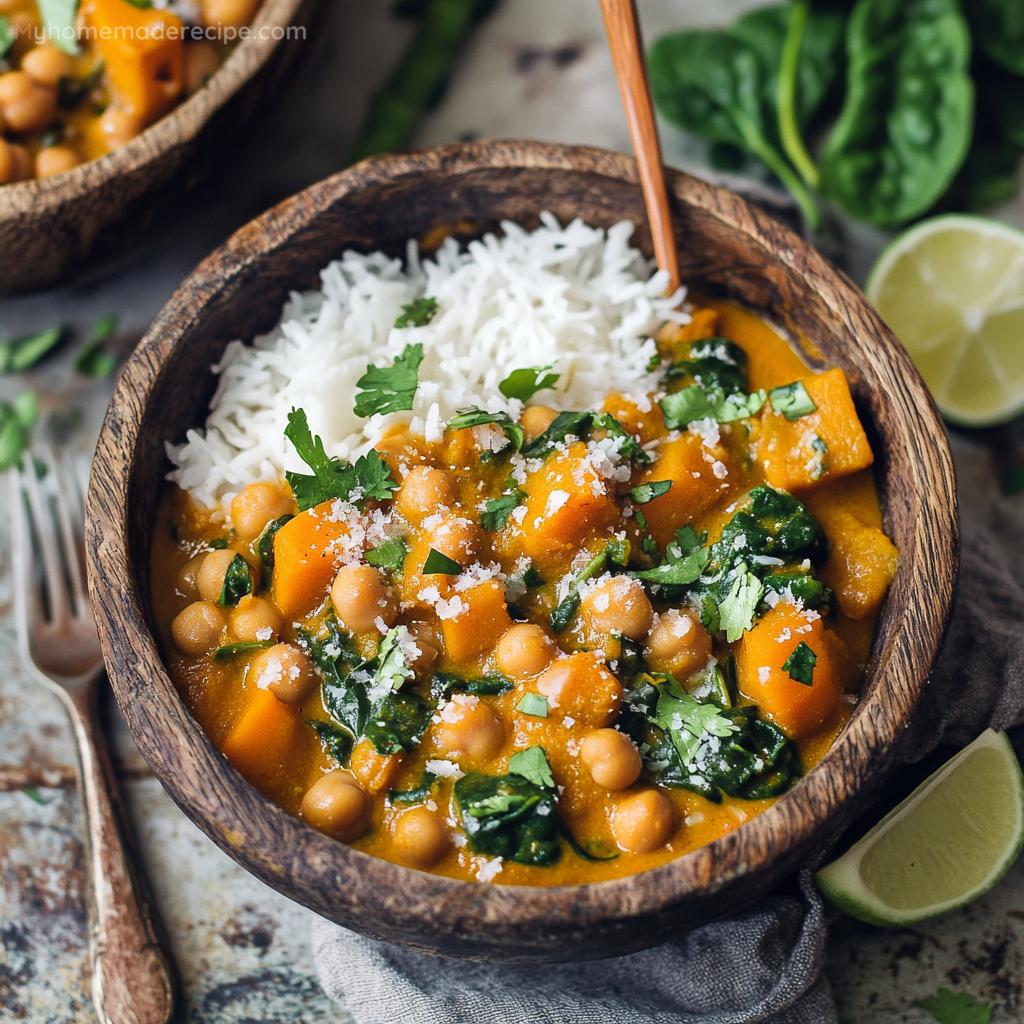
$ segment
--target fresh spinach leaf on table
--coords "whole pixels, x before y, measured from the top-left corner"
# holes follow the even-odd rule
[[[971,49],[968,29],[955,0],[858,0],[847,27],[848,72],[845,103],[826,145],[821,168],[823,194],[856,218],[881,227],[896,227],[928,211],[946,190],[966,157],[972,136],[974,88],[968,70]]]

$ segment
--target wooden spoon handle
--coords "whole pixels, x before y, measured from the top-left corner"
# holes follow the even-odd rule
[[[125,846],[121,825],[120,804],[95,712],[94,686],[68,701],[80,756],[83,801],[87,823],[93,900],[92,917],[93,1001],[101,1024],[166,1024],[173,1012],[173,988],[168,961],[158,942],[149,906],[142,895]]]
[[[661,151],[644,59],[635,0],[601,0],[603,15],[638,167],[649,218],[655,255],[659,268],[668,272],[670,279],[667,294],[671,294],[678,288],[680,281],[677,255]]]

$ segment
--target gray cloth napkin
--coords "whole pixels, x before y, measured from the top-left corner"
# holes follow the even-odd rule
[[[358,1024],[627,1024],[835,1024],[837,1017],[822,968],[825,956],[826,924],[822,902],[806,868],[800,875],[801,899],[771,894],[747,912],[708,925],[655,949],[598,963],[539,966],[484,964],[439,959],[371,940],[316,917],[313,923],[313,949],[321,983],[326,993],[348,1009]],[[917,761],[943,742],[964,746],[987,726],[1000,730],[1024,723],[1024,592],[1009,568],[1013,563],[981,510],[962,506],[962,556],[959,592],[945,649],[899,749],[903,762]]]

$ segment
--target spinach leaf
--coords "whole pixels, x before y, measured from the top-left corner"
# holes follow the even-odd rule
[[[806,415],[815,412],[817,408],[801,381],[797,381],[788,385],[773,389],[767,395],[774,411],[783,414],[788,421],[792,422]]]
[[[846,101],[826,146],[822,164],[822,191],[851,215],[880,227],[896,227],[927,211],[945,191],[964,160],[971,142],[973,115],[973,86],[969,75],[970,35],[955,0],[858,0],[847,29],[848,72]]]
[[[646,504],[667,493],[672,487],[672,480],[658,480],[636,486],[630,490],[630,496],[633,502],[640,505]]]
[[[603,571],[609,561],[621,567],[628,563],[630,552],[629,541],[614,541],[607,544],[604,549],[589,562],[571,581],[567,595],[551,613],[550,619],[553,630],[557,633],[562,633],[567,629],[578,611],[581,603],[579,588],[582,583]]]
[[[293,408],[289,414],[285,435],[291,441],[300,457],[313,471],[313,477],[287,471],[286,476],[300,511],[305,511],[325,501],[338,498],[356,505],[362,510],[367,500],[387,501],[397,488],[388,466],[373,449],[352,464],[327,456],[321,438],[311,434],[305,410]]]
[[[516,706],[516,710],[522,713],[533,717],[544,718],[548,718],[548,701],[546,697],[532,692],[526,692]]]
[[[274,646],[276,641],[269,640],[267,641],[248,641],[232,643],[220,646],[214,651],[212,656],[214,661],[219,662],[229,661],[237,657],[256,653]]]
[[[773,592],[784,598],[795,601],[801,601],[806,607],[816,610],[832,604],[834,597],[833,592],[816,578],[810,571],[797,568],[786,568],[764,576],[765,593]]]
[[[407,790],[390,789],[388,799],[393,806],[400,807],[410,806],[422,803],[430,797],[437,776],[426,769],[422,774],[420,782],[417,787]]]
[[[404,541],[400,538],[389,538],[373,548],[366,551],[365,558],[367,563],[376,567],[386,569],[396,574],[402,572],[407,549]]]
[[[805,643],[801,641],[794,649],[782,667],[791,677],[795,681],[809,687],[813,685],[813,674],[817,659],[815,652]]]
[[[555,784],[551,768],[544,750],[541,746],[533,746],[512,755],[509,760],[508,769],[510,773],[524,778],[538,786],[551,790],[555,788]]]
[[[616,852],[608,853],[605,844],[591,841],[591,846],[598,845],[604,848],[601,853],[595,853],[583,846],[576,840],[568,826],[563,819],[559,819],[558,831],[566,841],[574,853],[582,859],[592,863],[600,863],[614,860],[620,855]]]
[[[816,229],[820,224],[820,215],[802,180],[793,170],[773,141],[776,120],[772,102],[772,69],[767,69],[757,49],[733,33],[726,31],[687,31],[661,37],[649,50],[648,60],[652,92],[659,111],[670,121],[711,141],[737,146],[756,156],[775,174],[796,199],[808,220]]]
[[[689,359],[673,362],[667,369],[664,378],[666,384],[688,379],[700,384],[705,391],[721,391],[723,396],[745,392],[748,382],[746,352],[734,343],[725,339],[711,338],[691,344]]]
[[[395,358],[391,367],[368,366],[365,374],[355,384],[362,390],[357,394],[354,411],[357,416],[364,417],[412,409],[415,393],[418,386],[418,370],[423,358],[423,347],[421,343],[406,345],[401,355]]]
[[[79,51],[77,40],[77,22],[78,0],[37,0],[43,28],[50,42],[72,56],[77,55]]]
[[[585,438],[593,419],[594,414],[589,412],[562,411],[544,432],[523,446],[522,454],[530,459],[545,455],[558,444],[563,443],[570,437],[577,439]]]
[[[422,570],[423,574],[461,575],[463,567],[457,562],[434,548],[430,548]]]
[[[635,572],[631,575],[646,582],[668,586],[682,586],[694,583],[701,575],[711,556],[710,549],[700,549],[677,561],[670,561],[653,569]]]
[[[246,561],[240,554],[236,554],[227,567],[221,594],[219,598],[219,604],[223,606],[236,606],[241,598],[251,593],[253,589],[252,578]]]
[[[527,493],[521,489],[517,489],[513,492],[487,501],[484,509],[480,515],[480,523],[483,528],[492,532],[497,532],[503,528],[513,512],[523,501],[527,497]]]
[[[499,673],[472,680],[465,680],[451,673],[436,673],[431,680],[431,696],[437,700],[449,698],[456,693],[480,696],[498,696],[511,691],[515,686],[515,682]]]
[[[274,567],[274,543],[276,536],[280,529],[294,518],[291,514],[286,514],[268,524],[264,529],[256,543],[256,551],[260,558],[262,573],[262,580],[264,587],[269,587]]]
[[[720,423],[726,423],[757,415],[767,398],[763,390],[748,395],[738,392],[725,396],[719,391],[707,392],[699,385],[691,385],[667,396],[659,402],[668,429],[684,429],[692,422],[710,418]]]
[[[395,320],[394,327],[400,329],[411,327],[420,327],[428,325],[438,313],[438,303],[435,297],[421,297],[416,299],[410,304],[402,305],[402,314]]]
[[[1024,7],[1016,0],[968,0],[963,5],[963,10],[969,22],[974,41],[991,59],[1006,70],[1016,75],[1024,75]]]
[[[513,451],[518,451],[522,448],[525,436],[524,429],[518,424],[512,421],[508,414],[504,412],[491,413],[477,408],[462,409],[448,424],[448,429],[454,431],[487,424],[495,424],[501,427],[509,441]],[[503,451],[508,450],[506,445]]]
[[[318,720],[309,720],[309,724],[320,739],[324,752],[342,767],[348,766],[354,741],[352,735],[345,730],[332,723]]]
[[[605,432],[607,436],[619,440],[618,451],[623,457],[640,464],[645,465],[651,463],[651,457],[641,446],[635,437],[627,432],[620,422],[608,413],[594,415],[592,422],[591,429]]]
[[[560,859],[559,823],[554,794],[517,775],[492,776],[479,773],[471,773],[456,782],[453,788],[453,801],[467,837],[470,849],[479,854],[534,866],[550,866]]]
[[[429,724],[435,708],[434,704],[413,692],[401,691],[388,694],[382,698],[370,716],[365,728],[365,735],[372,743],[376,752],[385,756],[415,749]]]
[[[553,363],[546,366],[517,369],[498,384],[499,390],[506,398],[515,398],[521,401],[525,402],[532,398],[538,391],[553,388],[560,377],[560,373],[547,373],[552,369]]]

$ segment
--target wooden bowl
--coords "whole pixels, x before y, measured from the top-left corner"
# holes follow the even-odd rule
[[[310,28],[324,0],[265,0],[252,24],[255,34],[239,44],[207,85],[123,148],[60,175],[0,186],[0,297],[46,287],[68,277],[91,274],[123,258],[181,212],[198,187],[216,173],[243,144],[249,132],[269,110],[305,52],[313,52]],[[306,39],[258,39],[260,29],[277,30],[290,25],[305,27]]]
[[[155,510],[167,469],[163,443],[204,422],[215,382],[210,370],[228,342],[272,329],[290,290],[318,288],[318,271],[347,248],[403,255],[406,239],[456,222],[470,234],[497,227],[506,218],[533,228],[541,211],[606,227],[626,218],[638,225],[636,242],[650,252],[650,239],[634,161],[616,152],[537,143],[475,143],[366,161],[299,194],[245,227],[199,266],[164,309],[127,365],[109,409],[95,459],[88,503],[88,544],[92,590],[108,673],[137,745],[173,799],[224,851],[268,884],[325,917],[374,937],[428,952],[478,959],[561,961],[603,958],[646,948],[742,905],[772,887],[862,806],[866,792],[887,768],[940,648],[955,588],[958,538],[953,468],[943,426],[910,359],[855,286],[789,230],[729,192],[679,172],[669,175],[683,279],[703,292],[731,298],[765,317],[791,338],[810,366],[843,366],[873,444],[886,528],[902,555],[879,625],[868,680],[849,724],[822,762],[779,802],[736,831],[667,865],[627,878],[576,887],[518,887],[469,883],[425,874],[365,855],[321,835],[264,798],[230,766],[195,723],[167,675],[152,629],[149,556]]]

